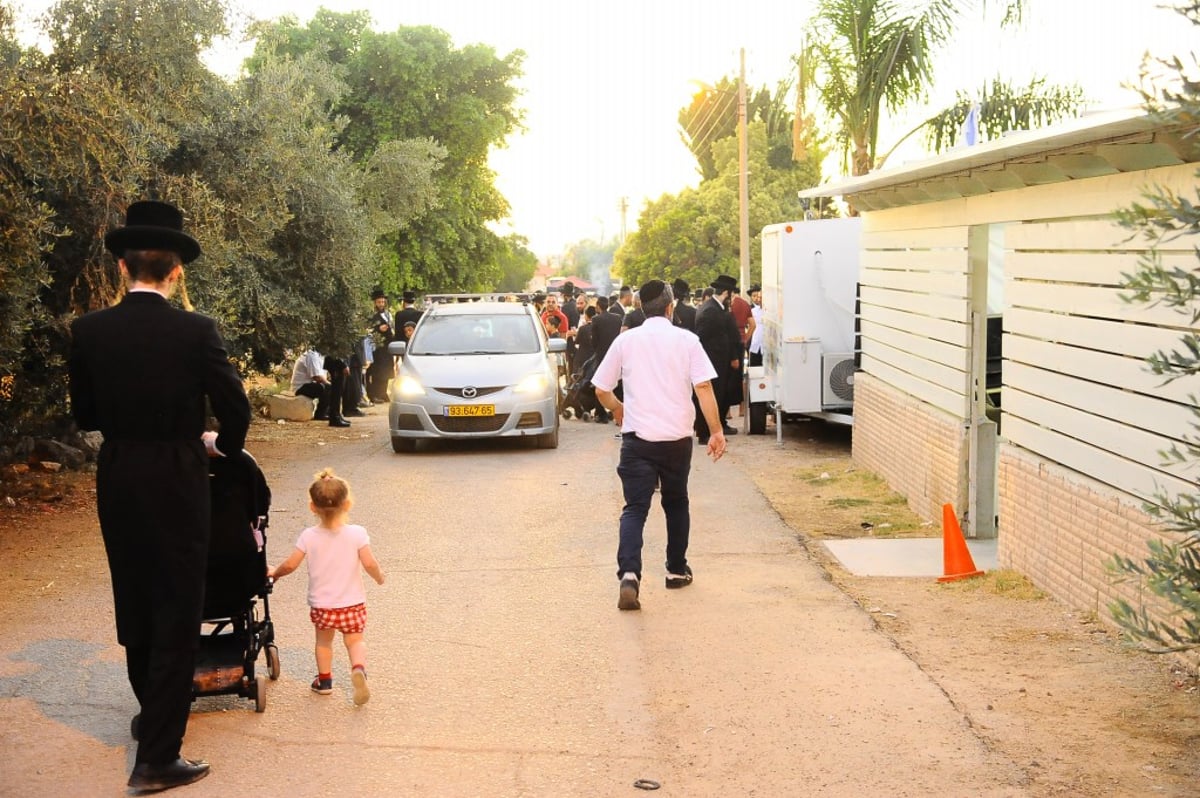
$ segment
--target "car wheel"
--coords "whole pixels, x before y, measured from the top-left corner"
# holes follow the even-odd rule
[[[765,434],[766,430],[767,402],[754,402],[749,404],[749,433],[757,435]]]
[[[394,435],[391,439],[392,448],[395,453],[411,453],[416,451],[417,447],[417,439],[413,438],[395,437]]]
[[[559,425],[556,418],[556,422],[552,432],[537,436],[537,447],[541,449],[558,449]]]

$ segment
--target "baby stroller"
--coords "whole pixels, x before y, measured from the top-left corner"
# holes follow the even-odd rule
[[[209,462],[212,513],[212,526],[202,626],[193,682],[193,697],[232,694],[254,700],[257,713],[266,708],[266,678],[255,674],[255,662],[265,647],[267,672],[273,681],[280,676],[280,662],[267,600],[272,588],[267,576],[266,535],[271,492],[254,458],[243,450],[240,456],[211,458]]]
[[[563,415],[567,418],[573,417],[583,419],[590,417],[598,407],[598,401],[595,394],[595,390],[591,383],[591,378],[595,371],[596,365],[594,356],[587,359],[570,377],[563,402]]]

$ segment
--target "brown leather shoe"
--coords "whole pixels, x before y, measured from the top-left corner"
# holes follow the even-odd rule
[[[156,792],[192,783],[208,775],[211,766],[205,761],[192,761],[178,757],[175,761],[165,764],[140,763],[135,766],[128,781],[128,787],[138,792]]]

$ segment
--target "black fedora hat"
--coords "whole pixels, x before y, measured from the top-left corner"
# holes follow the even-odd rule
[[[127,250],[165,250],[177,253],[183,263],[190,263],[202,253],[197,241],[183,231],[183,215],[175,206],[160,201],[137,201],[127,208],[125,226],[109,232],[105,238],[105,247],[117,257],[122,257]]]
[[[372,291],[371,296],[371,300],[382,299],[387,299],[387,295],[381,287],[377,287]]]
[[[737,282],[735,278],[727,275],[720,275],[714,279],[711,285],[715,292],[719,293],[727,291],[737,292]]]

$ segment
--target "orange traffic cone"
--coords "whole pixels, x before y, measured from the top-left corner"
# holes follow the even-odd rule
[[[974,563],[952,505],[948,503],[943,505],[944,576],[938,578],[937,582],[948,582],[983,575],[984,571],[977,569]]]

